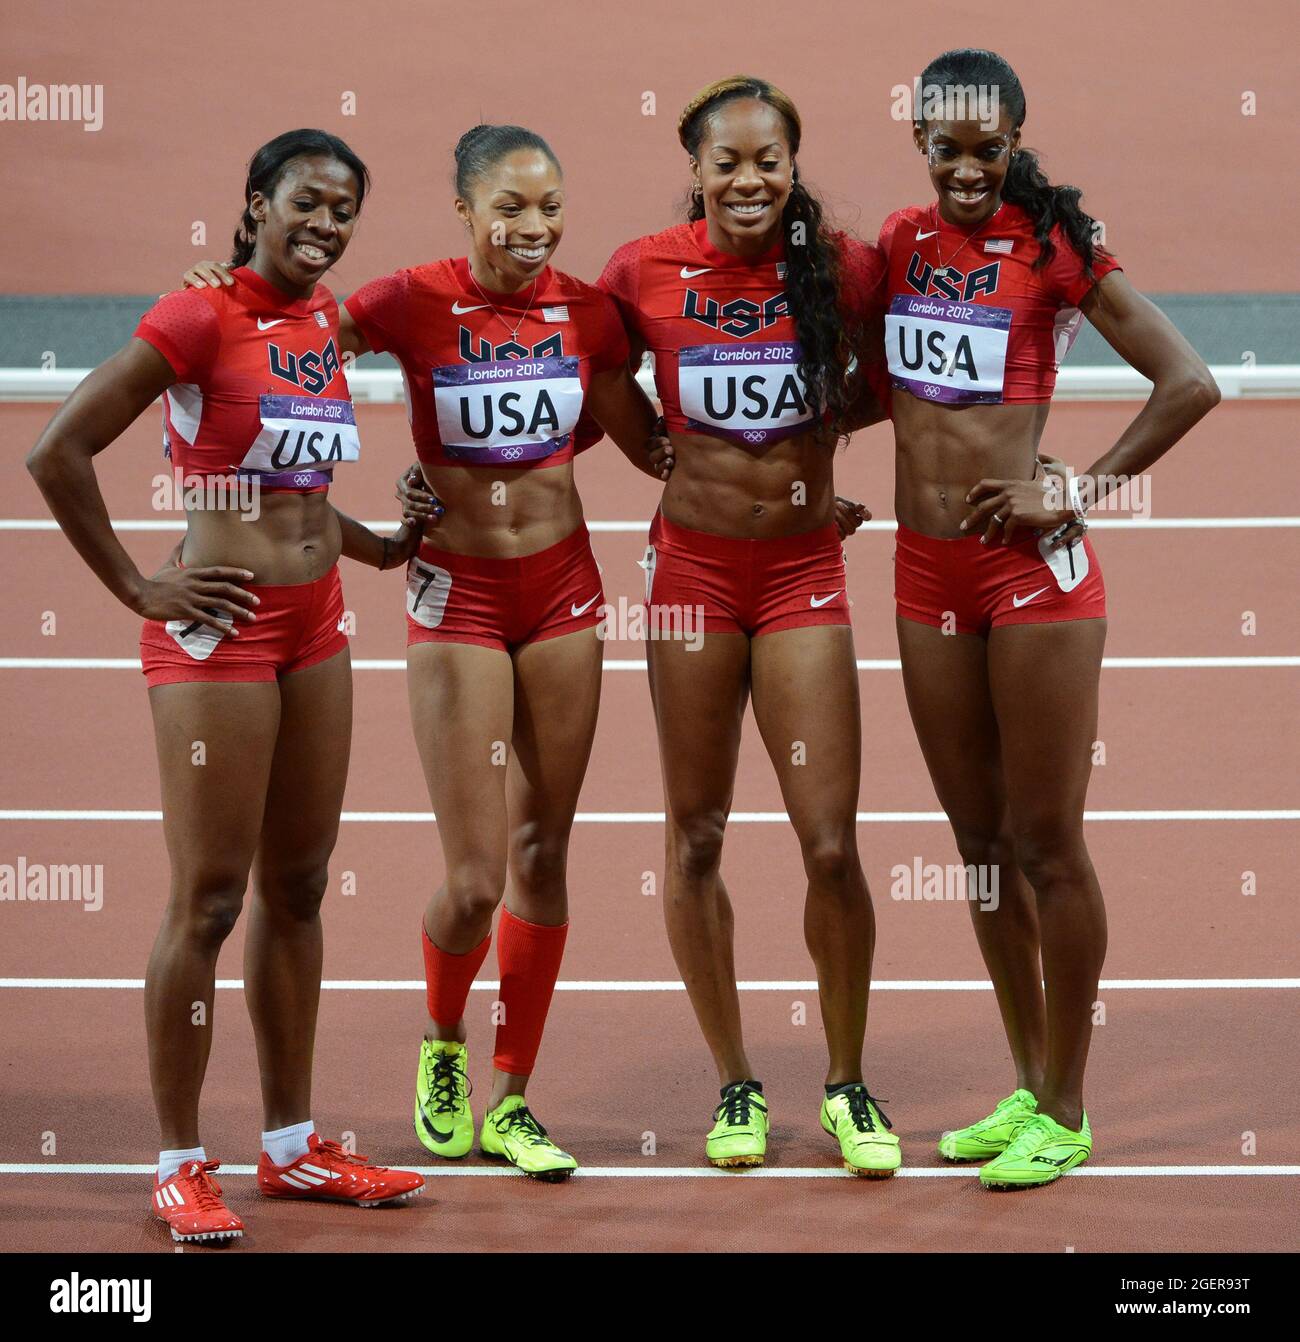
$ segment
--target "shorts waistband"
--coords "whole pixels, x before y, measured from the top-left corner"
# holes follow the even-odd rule
[[[942,538],[929,536],[912,530],[899,522],[897,526],[896,539],[899,547],[933,555],[952,555],[957,547],[974,545],[978,547],[983,531],[957,537]],[[1020,545],[1037,544],[1040,533],[1032,529],[1019,528],[1009,547],[1003,547],[999,544],[996,549],[1014,548]]]
[[[694,552],[726,560],[737,560],[752,555],[759,547],[765,557],[775,559],[812,553],[825,548],[840,545],[837,527],[833,522],[807,532],[768,538],[732,537],[698,531],[673,522],[657,511],[651,525],[651,538],[658,537]]]
[[[557,561],[562,561],[590,547],[589,533],[584,520],[565,538],[541,550],[519,556],[475,556],[439,549],[426,540],[422,541],[419,551],[419,559],[456,567],[463,571],[500,573],[509,571],[509,566],[544,566]]]

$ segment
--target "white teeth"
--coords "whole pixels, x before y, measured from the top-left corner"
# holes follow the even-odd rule
[[[729,203],[728,207],[735,212],[743,214],[757,214],[766,208],[766,202],[758,202],[760,203],[745,204]]]
[[[546,253],[546,247],[527,248],[515,246],[509,246],[507,250],[527,261],[535,261],[541,259]]]
[[[296,243],[296,247],[299,252],[309,259],[314,260],[321,260],[325,259],[326,253],[321,249],[312,245],[303,243]]]

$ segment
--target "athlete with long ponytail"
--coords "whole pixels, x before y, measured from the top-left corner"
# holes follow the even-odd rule
[[[636,359],[649,348],[675,459],[644,559],[650,620],[699,619],[704,636],[698,648],[663,631],[647,644],[667,807],[666,920],[674,956],[717,1068],[723,1095],[705,1144],[706,1158],[721,1168],[762,1164],[769,1130],[767,1099],[744,1048],[732,944],[733,910],[720,874],[723,837],[734,791],[742,719],[749,698],[778,778],[807,872],[804,930],[815,965],[830,1056],[820,1118],[851,1170],[867,1177],[888,1177],[900,1164],[899,1140],[863,1080],[862,1059],[874,934],[873,913],[855,839],[861,755],[858,683],[833,485],[834,446],[848,430],[880,414],[850,364],[875,321],[882,262],[876,249],[831,232],[798,169],[802,124],[790,98],[765,80],[740,75],[708,86],[685,107],[677,126],[694,181],[688,222],[620,247],[600,280],[619,304]]]
[[[358,434],[341,362],[338,306],[322,280],[347,247],[370,182],[365,166],[344,141],[320,130],[297,130],[270,140],[250,161],[228,290],[168,293],[146,313],[128,344],[86,378],[55,414],[27,463],[63,532],[113,595],[145,619],[140,644],[157,742],[172,889],[146,973],[144,998],[152,1085],[163,1140],[150,1205],[177,1241],[212,1244],[242,1237],[243,1221],[226,1206],[199,1130],[199,1100],[211,1044],[217,958],[240,913],[251,873],[254,888],[244,958],[245,993],[256,1039],[264,1115],[257,1188],[266,1197],[378,1203],[405,1201],[423,1189],[420,1175],[378,1167],[317,1134],[310,1115],[312,1066],[322,963],[321,903],[339,823],[351,738],[351,672],[337,559],[341,554],[381,569],[399,566],[416,552],[421,528],[409,524],[383,538],[334,510],[327,497],[334,469],[359,458]],[[161,396],[166,447],[187,504],[185,542],[152,579],[141,575],[113,532],[92,462]]]
[[[1097,723],[1099,674],[1106,629],[1106,596],[1096,554],[1084,533],[1087,508],[1118,483],[1149,468],[1216,404],[1220,395],[1204,363],[1156,306],[1135,291],[1104,247],[1075,187],[1053,186],[1021,139],[1026,110],[1024,91],[1008,62],[990,51],[947,51],[921,74],[913,143],[927,161],[937,201],[891,214],[879,237],[889,265],[886,341],[896,442],[897,624],[908,704],[929,770],[964,861],[999,901],[971,901],[972,918],[1015,1064],[1017,1087],[984,1118],[943,1135],[939,1153],[951,1160],[988,1160],[979,1175],[986,1188],[1019,1188],[1052,1182],[1087,1158],[1093,1146],[1082,1087],[1107,930],[1102,895],[1083,837],[1083,813]],[[1120,356],[1155,384],[1149,401],[1115,443],[1078,477],[1036,476],[1034,463],[1060,361],[1082,311]]]

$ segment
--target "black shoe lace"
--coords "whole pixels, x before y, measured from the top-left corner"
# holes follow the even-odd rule
[[[882,1102],[869,1094],[865,1085],[859,1084],[846,1092],[850,1116],[857,1130],[864,1133],[876,1131],[875,1119],[872,1110],[872,1104],[886,1129],[892,1129],[892,1124],[880,1106]]]
[[[736,1083],[725,1088],[722,1093],[722,1101],[714,1112],[715,1122],[725,1116],[727,1126],[744,1126],[749,1123],[751,1105],[757,1101],[758,1093],[748,1083]]]
[[[463,1073],[457,1065],[455,1056],[448,1053],[439,1053],[434,1055],[429,1066],[429,1088],[435,1114],[454,1113],[458,1099],[466,1098]]]
[[[514,1131],[521,1140],[531,1145],[541,1145],[547,1142],[547,1131],[534,1116],[527,1106],[520,1106],[492,1120],[500,1133]]]

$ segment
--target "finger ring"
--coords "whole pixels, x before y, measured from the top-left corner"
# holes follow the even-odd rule
[[[1005,520],[1001,515],[995,514],[992,520],[1000,525],[1004,524]]]

